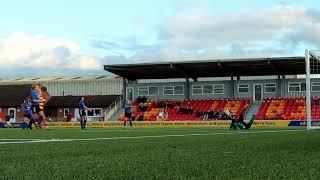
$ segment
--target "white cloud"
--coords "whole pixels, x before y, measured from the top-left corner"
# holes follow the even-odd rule
[[[243,13],[241,12],[235,12],[225,15],[205,15],[198,10],[204,10],[204,6],[197,6],[192,10],[188,9],[188,11],[179,13],[178,15],[169,19],[166,23],[162,24],[159,39],[161,43],[160,47],[157,51],[139,50],[132,58],[146,61],[150,59],[165,60],[186,60],[190,59],[197,60],[219,58],[237,58],[254,57],[277,56],[287,56],[304,55],[304,48],[314,48],[319,49],[320,39],[318,32],[320,32],[320,20],[319,18],[320,10],[312,10],[300,7],[286,6],[281,5],[270,9]]]
[[[58,38],[49,38],[41,34],[35,35],[31,35],[20,32],[15,32],[10,35],[4,39],[0,39],[0,66],[8,68],[12,68],[16,66],[22,67],[37,68],[41,68],[50,71],[54,71],[58,69],[79,70],[101,70],[102,68],[99,58],[92,56],[82,55],[80,48],[76,43],[66,39]]]

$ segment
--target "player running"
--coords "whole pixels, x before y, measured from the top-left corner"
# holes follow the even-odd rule
[[[85,105],[85,98],[83,97],[81,97],[79,103],[79,107],[80,121],[81,129],[86,129],[87,116],[87,112],[89,111],[91,112],[92,110]]]
[[[40,100],[39,107],[41,111],[39,113],[42,118],[43,116],[42,120],[39,125],[41,126],[39,127],[45,127],[47,130],[48,128],[46,117],[44,111],[44,107],[46,100],[44,97],[45,93],[47,89],[43,86],[41,84],[37,84],[37,93],[39,94]]]
[[[41,97],[41,90],[39,86],[40,85],[32,85],[31,98],[32,109],[33,117],[34,119],[38,119],[37,128],[42,128],[42,122],[45,118],[44,112],[43,105],[45,101],[46,100]]]
[[[132,129],[132,112],[133,114],[132,109],[132,105],[130,101],[129,100],[125,106],[125,115],[123,127],[124,129],[126,126],[127,120],[131,121],[130,122],[130,126]]]

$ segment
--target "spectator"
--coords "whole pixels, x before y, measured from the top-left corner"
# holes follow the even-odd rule
[[[2,108],[0,108],[0,122],[2,122],[4,118],[2,111]]]
[[[185,110],[184,107],[180,107],[179,110],[179,114],[184,114]]]
[[[144,114],[142,113],[140,113],[137,119],[137,121],[143,121],[144,119]]]
[[[70,122],[72,118],[72,113],[70,112],[67,113],[66,122]]]
[[[181,104],[180,105],[180,101],[176,101],[176,107],[179,108]]]
[[[215,116],[215,114],[214,110],[210,109],[207,114],[208,116],[206,117],[210,120],[213,120]]]
[[[206,116],[207,112],[198,111],[197,113],[196,111],[196,117],[203,117],[204,118]]]
[[[186,107],[180,107],[179,110],[179,114],[193,114],[193,108],[188,106]]]
[[[168,118],[168,113],[164,110],[162,111],[161,111],[158,113],[157,120],[163,120]]]
[[[138,113],[139,112],[142,112],[142,103],[140,103],[137,108]]]
[[[2,110],[0,107],[0,128],[4,128],[4,124],[6,124],[4,120],[3,113],[2,114]]]
[[[223,120],[231,120],[231,114],[228,108],[226,108],[222,111],[220,119],[221,118]]]
[[[314,99],[314,104],[317,106],[319,106],[319,100],[317,95]]]

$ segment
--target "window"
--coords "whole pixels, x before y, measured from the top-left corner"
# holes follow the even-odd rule
[[[249,93],[249,84],[239,84],[238,87],[238,93],[240,94],[243,93],[241,94],[245,93]]]
[[[275,93],[276,91],[276,83],[266,83],[265,86],[265,93]]]
[[[306,91],[306,83],[300,83],[301,91],[304,92]]]
[[[311,91],[316,92],[320,92],[320,83],[318,82],[314,82],[312,83],[311,84]]]
[[[163,90],[163,94],[166,95],[183,95],[184,93],[184,87],[182,86],[165,86]]]
[[[148,96],[149,93],[148,88],[149,87],[139,87],[138,92],[139,96]]]
[[[163,92],[164,95],[173,95],[174,93],[174,87],[172,86],[166,86],[168,87],[164,87]]]
[[[306,90],[306,83],[302,82],[289,82],[288,87],[288,91],[291,92],[305,92]]]
[[[92,108],[92,111],[88,111],[88,117],[102,117],[102,108]]]
[[[203,94],[213,94],[213,86],[211,85],[204,85],[203,88]]]
[[[192,88],[193,95],[194,94],[224,94],[224,85],[222,84],[217,84],[213,85],[194,85]]]
[[[217,84],[215,85],[214,86],[213,93],[216,94],[224,94],[224,85],[222,84]]]
[[[155,86],[152,86],[148,87],[139,87],[138,90],[138,95],[141,96],[151,96],[158,95],[159,93],[159,87]]]
[[[150,96],[154,95],[158,95],[159,93],[159,87],[149,87],[149,95],[152,95]]]
[[[196,85],[192,87],[192,93],[195,94],[202,94],[203,92],[202,86],[200,85]]]
[[[64,117],[68,117],[67,116],[69,112],[69,109],[64,109]]]
[[[174,86],[174,94],[177,95],[183,95],[184,93],[184,86]]]

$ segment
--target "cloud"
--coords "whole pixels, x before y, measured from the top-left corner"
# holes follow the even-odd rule
[[[207,10],[206,1],[202,1],[198,5],[194,4],[194,8],[189,8],[185,11],[180,12],[175,16],[171,17],[160,25],[157,28],[158,39],[152,44],[144,44],[143,40],[139,40],[127,42],[120,39],[116,40],[100,42],[106,46],[99,45],[101,49],[111,50],[114,48],[121,52],[129,51],[133,52],[129,58],[136,62],[149,61],[157,61],[198,60],[220,58],[237,58],[254,57],[277,56],[289,56],[304,55],[304,48],[319,48],[320,40],[318,33],[320,30],[320,10],[316,9],[308,9],[301,7],[286,5],[282,5],[276,6],[270,9],[260,10],[253,12],[234,12],[222,15],[208,15]]]
[[[24,69],[25,76],[37,74],[35,71],[48,72],[47,74],[58,72],[63,72],[67,71],[77,73],[77,71],[97,71],[102,70],[100,59],[94,56],[85,55],[81,54],[81,49],[76,43],[66,39],[58,38],[48,38],[41,34],[35,35],[31,35],[20,32],[14,32],[6,38],[0,40],[0,66],[5,68],[14,70],[17,69]],[[33,72],[28,71],[33,69]]]
[[[162,27],[161,38],[167,37],[162,50],[166,53],[170,53],[179,57],[184,56],[179,51],[182,49],[192,50],[207,49],[206,53],[207,57],[215,58],[224,57],[241,57],[264,56],[271,56],[292,55],[298,45],[303,44],[311,46],[318,46],[320,42],[320,38],[317,34],[320,30],[320,19],[314,18],[320,12],[313,10],[311,14],[308,9],[288,6],[278,6],[271,9],[254,13],[238,13],[220,16],[210,16],[194,14],[192,13],[179,15],[169,21]],[[199,53],[199,58],[203,57],[203,53]]]

